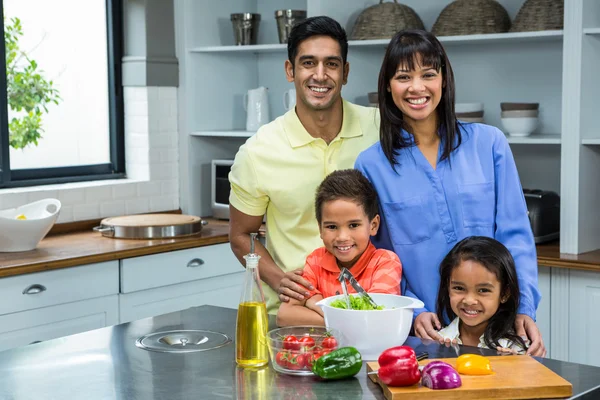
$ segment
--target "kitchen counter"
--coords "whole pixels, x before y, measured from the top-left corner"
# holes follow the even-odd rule
[[[204,226],[201,233],[190,237],[159,240],[133,240],[115,239],[104,237],[99,233],[88,229],[71,232],[50,235],[43,239],[35,250],[17,253],[0,253],[0,277],[10,276],[75,266],[91,263],[121,259],[228,242],[228,221],[207,218],[208,225]],[[558,242],[537,245],[538,264],[551,267],[566,268],[595,271],[600,272],[600,249],[578,255],[560,254]],[[97,225],[93,223],[89,226]]]
[[[181,329],[201,329],[224,333],[233,339],[235,335],[236,310],[209,306],[203,306],[53,340],[0,352],[0,399],[122,399],[126,400],[231,399],[295,399],[384,399],[382,390],[366,376],[365,365],[357,377],[347,380],[323,382],[314,377],[296,377],[278,374],[269,367],[253,370],[237,368],[234,359],[235,348],[233,343],[208,351],[178,354],[153,352],[135,347],[136,339],[148,333]],[[600,394],[600,368],[552,360],[542,359],[542,363],[572,383],[574,398],[598,398]],[[407,343],[419,352],[427,351],[431,358],[458,356],[455,350],[433,342],[424,343],[412,336]],[[473,352],[493,355],[495,352],[464,346],[459,348],[461,353]]]

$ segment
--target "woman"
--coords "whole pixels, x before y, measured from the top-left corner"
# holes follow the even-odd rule
[[[525,201],[513,156],[503,132],[492,126],[457,121],[454,113],[455,87],[451,65],[440,42],[429,32],[414,30],[398,32],[392,39],[387,49],[380,72],[378,85],[379,107],[381,116],[380,141],[359,155],[355,165],[374,185],[378,193],[381,211],[381,227],[373,242],[375,246],[393,250],[398,254],[404,267],[403,294],[421,299],[426,307],[415,312],[414,330],[418,337],[437,340],[441,338],[436,329],[442,329],[435,307],[440,278],[438,269],[441,261],[457,242],[468,236],[487,236],[497,239],[509,249],[516,263],[521,300],[514,331],[532,340],[527,354],[545,356],[545,348],[534,319],[540,296],[537,286],[537,258]]]

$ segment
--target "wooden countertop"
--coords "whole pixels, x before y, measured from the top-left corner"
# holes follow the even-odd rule
[[[140,256],[223,243],[228,243],[228,221],[218,220],[207,218],[208,225],[204,226],[201,233],[192,237],[172,239],[154,240],[128,240],[107,238],[90,229],[50,235],[43,239],[35,250],[17,253],[0,253],[0,277],[10,276],[81,265]],[[559,253],[559,243],[557,241],[537,246],[538,264],[544,266],[585,270],[600,272],[600,249],[590,252],[576,255],[564,254]]]
[[[228,235],[228,221],[208,219],[208,225],[204,226],[200,234],[183,238],[155,240],[128,240],[103,237],[100,233],[90,230],[52,235],[48,236],[42,240],[36,249],[27,252],[9,253],[0,253],[0,277],[10,276],[75,266],[86,264],[134,257],[229,242]]]

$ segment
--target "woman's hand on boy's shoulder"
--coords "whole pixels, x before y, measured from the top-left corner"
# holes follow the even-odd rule
[[[289,272],[286,272],[281,280],[277,291],[279,298],[282,302],[288,302],[292,298],[302,301],[311,294],[306,290],[313,290],[314,288],[310,282],[302,277],[303,267]]]
[[[541,333],[534,320],[530,316],[523,314],[517,314],[515,322],[515,330],[516,334],[530,341],[530,344],[527,350],[527,355],[546,357],[546,352]]]
[[[428,339],[438,341],[443,338],[438,332],[441,328],[440,322],[436,314],[432,312],[422,312],[415,318],[414,325],[414,330],[416,336],[422,339]]]

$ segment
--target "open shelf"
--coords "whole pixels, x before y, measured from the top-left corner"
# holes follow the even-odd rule
[[[213,137],[234,138],[248,138],[257,132],[252,131],[238,130],[230,130],[228,131],[197,131],[189,133],[191,136],[206,137]]]
[[[549,30],[547,31],[518,32],[491,34],[465,35],[455,36],[441,36],[437,38],[444,44],[455,44],[502,43],[532,41],[543,41],[562,40],[563,34],[563,30]],[[189,48],[189,52],[196,53],[219,53],[230,52],[263,53],[283,51],[287,50],[287,44],[258,44],[260,45],[228,46],[210,46]],[[389,39],[379,39],[375,40],[350,40],[348,43],[350,48],[378,47],[385,46],[389,43]]]
[[[521,137],[513,137],[509,135],[506,136],[509,143],[512,144],[561,144],[561,134],[532,134],[531,136]]]
[[[583,31],[584,34],[589,35],[600,35],[600,28],[584,28]]]
[[[595,138],[597,139],[582,139],[581,142],[584,145],[600,145],[600,138]]]

